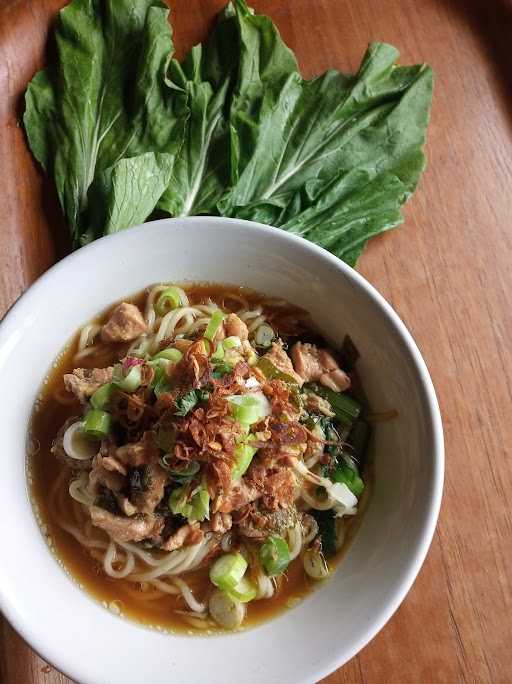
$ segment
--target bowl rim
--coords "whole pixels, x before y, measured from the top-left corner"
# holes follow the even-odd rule
[[[404,323],[389,303],[366,278],[327,250],[299,236],[265,224],[234,218],[210,216],[191,216],[158,219],[141,224],[128,229],[129,234],[147,232],[158,226],[179,223],[190,223],[189,230],[191,236],[197,222],[221,228],[229,227],[243,234],[246,230],[258,234],[263,242],[268,234],[275,238],[278,230],[281,239],[292,247],[298,245],[316,255],[339,271],[378,306],[388,323],[404,344],[411,357],[425,398],[424,411],[431,431],[432,449],[432,480],[426,505],[427,511],[421,532],[416,541],[399,586],[385,601],[372,623],[351,646],[333,654],[309,672],[307,681],[320,680],[348,662],[376,636],[391,618],[407,595],[422,566],[431,544],[439,514],[443,490],[445,461],[443,429],[440,410],[434,387],[425,362],[414,339]],[[0,350],[22,310],[33,299],[37,300],[40,290],[63,269],[98,250],[110,249],[118,242],[122,242],[127,232],[121,231],[100,238],[62,258],[36,279],[18,298],[11,306],[0,321]],[[34,629],[35,620],[18,620],[14,612],[10,610],[9,597],[0,584],[0,609],[4,617],[33,650],[42,658],[70,678],[80,682],[80,670],[71,666],[69,660],[54,663],[45,656],[45,640],[40,629]]]

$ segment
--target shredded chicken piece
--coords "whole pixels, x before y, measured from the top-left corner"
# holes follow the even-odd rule
[[[119,542],[134,542],[153,537],[159,534],[163,528],[163,519],[152,516],[136,516],[126,517],[115,515],[97,506],[92,506],[90,509],[91,520],[93,524],[107,532],[112,539]]]
[[[72,374],[64,374],[64,384],[67,391],[72,393],[78,398],[81,403],[85,403],[98,388],[112,380],[112,367],[100,368],[88,369],[82,368],[74,369]]]
[[[299,373],[295,371],[294,367],[290,358],[283,348],[282,342],[278,341],[273,343],[271,349],[262,357],[267,359],[280,371],[294,378],[301,387],[305,379]]]
[[[225,324],[226,335],[239,337],[241,341],[248,340],[248,328],[244,321],[235,314],[234,313],[230,313],[227,318]]]
[[[239,509],[262,496],[262,491],[253,486],[248,485],[244,480],[241,480],[235,484],[234,484],[227,496],[223,498],[219,497],[221,504],[218,509],[221,513],[228,513]]]
[[[106,323],[101,327],[101,337],[104,342],[126,342],[134,340],[146,331],[146,324],[142,315],[138,308],[132,304],[124,302],[116,306]]]
[[[217,533],[223,534],[232,528],[232,517],[229,513],[225,513],[217,512],[212,516],[211,523],[211,530]]]
[[[120,509],[126,516],[132,516],[137,512],[137,508],[133,505],[127,497],[120,495],[116,495],[116,499]]]
[[[320,383],[336,392],[342,392],[349,389],[351,382],[349,376],[341,369],[337,369],[327,373],[325,373],[320,376]]]
[[[125,477],[127,475],[127,471],[126,467],[119,462],[114,456],[106,456],[101,459],[101,464],[104,469],[114,472],[117,472]]]
[[[172,551],[180,548],[186,545],[191,545],[199,543],[203,539],[204,535],[203,531],[199,528],[199,523],[195,522],[193,523],[188,523],[180,527],[175,533],[170,536],[168,540],[161,545],[161,548],[167,551]]]
[[[125,480],[123,476],[118,472],[110,470],[104,468],[102,463],[104,459],[98,455],[93,459],[93,466],[89,474],[89,480],[87,488],[92,496],[96,496],[101,492],[101,487],[105,487],[113,493],[118,493],[123,489]]]
[[[231,484],[231,469],[228,463],[217,459],[208,464],[208,487],[211,498],[214,499],[220,494],[229,492]]]
[[[338,365],[331,353],[325,349],[320,349],[315,345],[306,343],[296,342],[291,350],[291,356],[295,370],[304,382],[318,381],[328,387],[338,392],[344,391],[350,387],[350,378]]]
[[[159,453],[158,449],[154,441],[154,437],[152,432],[149,431],[144,433],[142,440],[135,443],[130,443],[116,449],[116,457],[121,463],[130,467],[136,467],[151,463],[158,459]]]

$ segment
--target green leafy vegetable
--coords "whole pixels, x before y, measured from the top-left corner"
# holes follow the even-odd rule
[[[156,397],[159,398],[161,394],[171,391],[171,386],[169,382],[168,378],[163,367],[159,364],[158,366],[153,366],[154,373],[154,377],[151,386]]]
[[[335,515],[334,510],[327,510],[325,511],[314,511],[313,514],[319,526],[319,532],[322,543],[322,550],[326,557],[333,556],[336,552],[336,538]]]
[[[183,216],[210,213],[216,213],[216,203],[222,196],[229,181],[228,134],[228,123],[226,117],[226,98],[237,60],[237,41],[231,5],[221,15],[219,21],[207,43],[193,47],[181,66],[176,60],[171,60],[168,84],[172,90],[170,99],[177,118],[184,116],[186,120],[182,147],[175,164],[172,180],[160,201],[159,208],[175,216]]]
[[[224,361],[219,362],[221,363],[216,363],[212,375],[213,379],[220,379],[230,374],[233,370],[233,365],[229,364]]]
[[[365,486],[363,481],[360,477],[355,466],[351,467],[345,463],[341,463],[334,469],[330,475],[330,479],[334,482],[346,484],[355,496],[359,496],[364,490]]]
[[[176,415],[181,416],[185,416],[195,407],[198,402],[198,398],[197,394],[195,390],[192,390],[187,393],[181,397],[176,400],[175,407],[175,411]]]
[[[368,238],[401,222],[399,208],[414,190],[424,166],[424,157],[420,147],[424,144],[432,91],[432,71],[426,66],[398,67],[393,64],[399,53],[390,45],[372,44],[368,50],[357,74],[351,78],[333,70],[309,82],[302,79],[295,64],[287,59],[287,79],[281,75],[280,85],[264,88],[237,87],[249,94],[239,103],[235,96],[232,107],[232,120],[251,110],[258,111],[260,116],[250,120],[251,133],[233,143],[234,148],[243,150],[231,178],[237,178],[235,185],[219,203],[221,213],[273,224],[306,237],[329,249],[353,264]],[[277,41],[268,40],[277,54],[284,46],[277,35]],[[259,33],[269,36],[271,28],[260,24]],[[244,128],[234,127],[233,135]]]
[[[185,416],[201,401],[206,401],[210,395],[207,389],[195,389],[188,392],[177,399],[175,403],[175,414],[178,416]]]
[[[360,420],[356,421],[349,435],[347,440],[351,447],[351,452],[361,467],[364,463],[371,434],[371,429],[367,422]]]
[[[89,192],[89,200],[90,209],[87,214],[89,221],[94,225],[103,226],[103,234],[110,234],[145,221],[152,212],[171,179],[174,158],[172,154],[147,152],[134,157],[119,160],[115,165],[99,173]]]
[[[165,101],[165,74],[172,44],[167,6],[159,0],[73,0],[59,15],[56,28],[57,62],[33,78],[27,90],[24,122],[31,148],[36,158],[54,178],[60,200],[76,247],[108,232],[113,232],[146,218],[153,209],[169,179],[173,159],[180,147],[184,122],[174,116]],[[100,214],[104,217],[103,225],[94,223]]]
[[[335,443],[340,441],[340,437],[330,418],[321,418],[315,427],[321,427],[325,435],[325,437],[330,443],[325,448],[326,453],[330,455],[330,463],[326,464],[322,466],[322,475],[335,483],[345,484],[355,496],[359,497],[365,487],[364,482],[360,476],[358,465],[365,455],[364,450],[366,447],[366,443],[363,444],[363,450],[355,452],[352,442],[352,434],[359,433],[358,424],[367,425],[363,421],[357,420],[348,437],[348,446]]]
[[[328,401],[338,420],[343,427],[351,427],[360,414],[362,409],[361,404],[347,394],[334,391],[318,383],[308,383],[304,389],[309,389]]]
[[[26,95],[25,127],[33,154],[53,177],[76,246],[143,221],[156,209],[173,215],[218,214],[260,221],[308,238],[354,265],[370,237],[402,223],[400,208],[415,189],[425,165],[423,150],[432,94],[433,76],[428,65],[397,66],[398,52],[390,45],[375,43],[369,47],[355,76],[331,70],[312,80],[302,78],[293,52],[285,45],[270,18],[254,14],[243,0],[234,0],[224,9],[207,43],[193,47],[181,65],[172,57],[173,46],[166,5],[160,0],[73,0],[60,14],[56,27],[57,61],[31,79]]]
[[[195,475],[200,471],[200,464],[196,461],[191,461],[184,467],[179,469],[173,468],[175,469],[170,468],[167,464],[166,458],[164,455],[163,462],[166,464],[166,468],[170,474],[176,481],[184,483],[191,481]]]

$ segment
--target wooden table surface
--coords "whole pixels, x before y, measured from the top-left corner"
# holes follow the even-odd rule
[[[446,445],[446,477],[444,498],[437,531],[423,569],[406,600],[385,628],[358,656],[324,681],[328,684],[434,682],[512,682],[512,520],[510,503],[512,487],[511,447],[512,443],[512,151],[511,140],[512,114],[512,3],[502,0],[253,0],[255,8],[272,16],[289,45],[295,50],[305,74],[312,75],[331,67],[354,71],[369,40],[385,40],[399,47],[404,62],[428,61],[435,69],[437,80],[428,147],[429,166],[418,191],[406,209],[406,225],[373,241],[360,263],[360,271],[384,294],[407,324],[424,355],[438,393],[444,422]],[[0,314],[69,247],[52,187],[32,161],[20,123],[23,91],[35,70],[43,64],[47,30],[62,0],[2,0],[0,8]],[[59,684],[69,681],[35,655],[4,620],[1,626],[0,679],[5,684]],[[179,54],[204,36],[211,19],[223,0],[174,0],[174,23]]]

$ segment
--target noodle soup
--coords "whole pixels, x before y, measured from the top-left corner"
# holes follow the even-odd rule
[[[355,365],[357,354],[349,343],[339,352],[329,348],[299,307],[240,288],[214,285],[157,285],[113,307],[81,329],[60,356],[43,387],[31,421],[29,463],[34,504],[57,558],[81,585],[113,611],[149,625],[195,633],[239,629],[269,617],[293,605],[328,576],[354,533],[368,494],[368,468],[363,467],[368,432]]]

